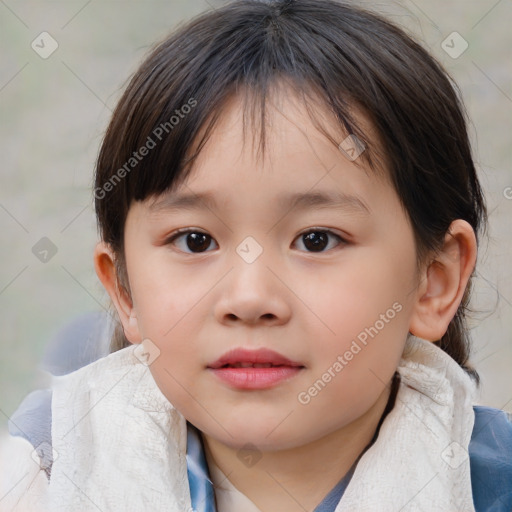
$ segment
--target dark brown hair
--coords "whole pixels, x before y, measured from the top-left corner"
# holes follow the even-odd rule
[[[121,285],[130,293],[123,252],[123,228],[131,203],[172,190],[185,180],[196,157],[206,142],[227,100],[235,94],[245,93],[244,105],[251,106],[249,118],[261,121],[261,149],[265,147],[265,104],[273,85],[286,82],[304,97],[319,98],[347,133],[354,134],[367,146],[361,158],[375,171],[379,160],[378,144],[368,136],[355,119],[354,106],[364,113],[379,137],[390,179],[412,223],[419,261],[427,254],[440,248],[451,222],[462,218],[472,226],[478,238],[487,221],[483,195],[475,170],[467,131],[465,110],[457,87],[440,64],[402,30],[379,16],[348,3],[331,0],[260,1],[245,0],[232,2],[221,8],[206,12],[182,26],[154,48],[132,78],[116,108],[102,144],[97,162],[94,194],[98,224],[102,239],[110,245],[115,254]],[[464,298],[445,335],[436,343],[478,380],[478,374],[468,366],[469,336],[465,320],[471,288],[468,284]],[[116,350],[129,344],[118,324],[111,349]]]

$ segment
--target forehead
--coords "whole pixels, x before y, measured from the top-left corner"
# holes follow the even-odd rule
[[[273,210],[300,211],[310,209],[334,209],[355,214],[369,214],[372,209],[368,200],[368,185],[380,181],[379,175],[359,158],[351,158],[346,143],[348,135],[319,103],[314,117],[331,136],[331,141],[312,119],[307,107],[292,94],[284,95],[273,95],[271,103],[266,105],[265,120],[265,151],[263,155],[257,152],[255,143],[262,134],[254,124],[247,127],[244,118],[246,103],[239,97],[232,97],[224,106],[220,117],[185,181],[170,191],[149,199],[149,213],[156,215],[192,211],[209,210],[215,213],[234,203],[239,203],[247,208],[258,208],[257,200],[263,208],[263,200],[267,198],[273,203],[265,203],[265,207],[271,206]],[[366,119],[360,119],[365,129],[371,134],[371,127]],[[355,146],[354,151],[362,150]]]
[[[295,140],[296,144],[291,143],[292,152],[297,154],[313,141],[320,139],[326,143],[330,142],[336,149],[346,150],[354,163],[363,169],[387,177],[388,163],[379,133],[371,121],[369,113],[345,97],[345,93],[341,89],[337,100],[331,100],[314,84],[297,84],[292,79],[278,78],[264,88],[255,90],[246,85],[242,85],[234,92],[228,95],[219,105],[209,106],[205,119],[189,144],[186,161],[192,161],[193,165],[187,165],[187,171],[191,166],[195,171],[200,166],[194,162],[207,146],[210,154],[214,154],[219,138],[228,134],[231,140],[230,151],[231,156],[249,147],[255,160],[277,154],[275,148],[283,144],[282,135],[288,137],[292,130],[300,132],[303,140]],[[212,135],[217,139],[214,144],[207,144]],[[335,109],[341,118],[334,114]]]
[[[292,144],[291,151],[297,153],[306,148],[303,144],[294,146],[293,142],[301,142],[307,145],[314,141],[329,142],[338,149],[347,138],[354,139],[354,135],[335,116],[323,97],[311,90],[298,90],[282,81],[278,81],[264,91],[254,92],[245,87],[237,94],[230,95],[218,110],[220,114],[214,125],[213,135],[217,140],[228,134],[231,139],[232,152],[248,147],[253,151],[252,158],[266,157],[267,150],[274,155],[279,146],[286,148],[285,143]],[[348,109],[348,115],[352,117],[348,122],[363,133],[360,142],[367,136],[372,138],[372,151],[377,149],[378,137],[370,122],[360,109],[354,106]],[[202,139],[205,127],[202,127],[192,146]],[[365,162],[369,152],[364,151],[356,164]],[[291,133],[295,136],[295,140],[289,141]],[[348,149],[344,143],[343,148]]]

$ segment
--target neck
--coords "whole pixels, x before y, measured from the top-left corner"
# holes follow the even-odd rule
[[[373,440],[383,414],[388,412],[387,404],[392,405],[394,396],[390,398],[390,390],[387,386],[375,403],[365,414],[349,424],[311,443],[296,448],[262,453],[263,457],[253,466],[247,467],[237,455],[237,449],[225,445],[202,433],[207,462],[210,467],[215,464],[236,488],[249,499],[263,512],[279,510],[290,512],[302,512],[315,509],[336,484],[345,476],[365,449]],[[213,486],[223,486],[212,475]]]

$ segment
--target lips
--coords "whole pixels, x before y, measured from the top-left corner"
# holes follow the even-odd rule
[[[233,349],[222,356],[207,367],[216,377],[229,386],[241,390],[260,390],[273,387],[284,381],[289,380],[300,372],[305,367],[300,363],[289,359],[274,351],[267,349],[252,350],[242,349]]]
[[[302,367],[301,363],[293,361],[272,350],[266,349],[251,350],[238,348],[227,352],[216,361],[207,367],[217,369],[224,367],[243,368],[267,368],[275,366]]]

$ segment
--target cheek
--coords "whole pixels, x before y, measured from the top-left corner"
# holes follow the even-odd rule
[[[201,315],[205,313],[201,300],[215,282],[213,276],[210,284],[186,272],[173,272],[170,264],[163,258],[140,258],[145,263],[137,266],[137,261],[132,261],[132,267],[128,270],[134,278],[131,285],[134,302],[137,313],[138,326],[142,336],[151,340],[159,350],[159,355],[151,365],[150,370],[156,383],[164,395],[180,410],[184,413],[192,406],[190,396],[196,396],[196,386],[197,374],[203,367],[202,355],[204,351],[197,340],[201,339],[201,330],[204,323]]]
[[[131,275],[134,276],[132,287],[134,303],[137,313],[139,328],[144,337],[154,338],[162,343],[175,342],[180,332],[201,324],[198,319],[193,317],[201,308],[197,307],[216,281],[211,275],[208,280],[202,279],[185,269],[179,272],[174,271],[172,266],[165,258],[161,258],[146,259],[144,265],[138,265],[134,263]]]
[[[386,257],[384,253],[370,248],[365,250],[354,251],[354,257],[347,258],[334,273],[332,268],[327,268],[324,275],[315,276],[314,282],[302,286],[299,294],[310,299],[306,302],[311,312],[317,316],[315,323],[320,330],[323,323],[324,339],[333,341],[330,345],[353,339],[360,333],[377,322],[381,327],[381,315],[385,315],[386,328],[392,324],[403,329],[403,325],[407,323],[404,313],[397,314],[397,309],[405,311],[412,297],[414,267],[409,258]]]
[[[322,312],[321,318],[329,330],[317,322],[319,333],[322,328],[322,343],[315,344],[314,361],[311,384],[319,379],[323,382],[328,381],[317,402],[318,408],[327,407],[332,400],[345,406],[345,411],[362,412],[371,405],[391,378],[399,362],[408,333],[409,319],[413,303],[411,294],[415,273],[414,253],[397,255],[369,249],[358,251],[357,258],[346,265],[346,271],[342,269],[324,282],[329,292],[323,295],[317,291],[317,300],[312,308]]]

